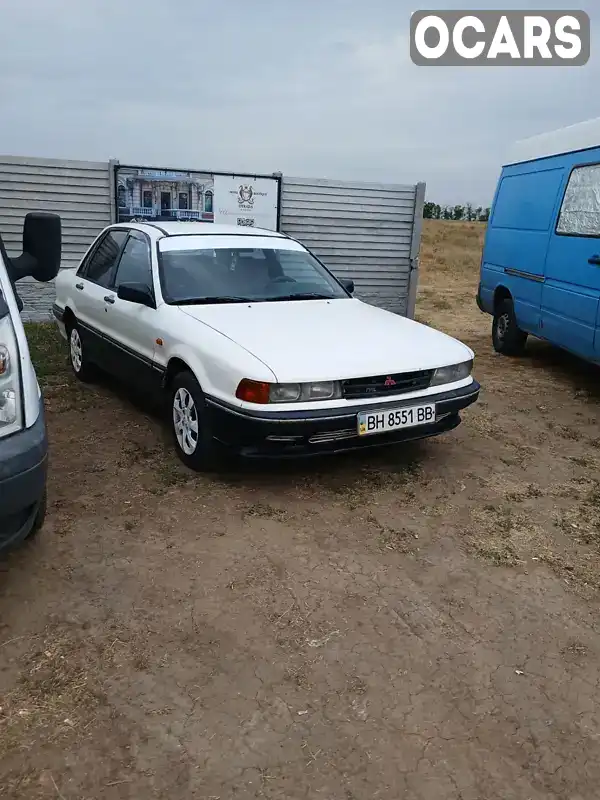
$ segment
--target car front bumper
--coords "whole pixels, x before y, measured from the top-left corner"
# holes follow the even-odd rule
[[[337,453],[392,444],[431,437],[456,428],[461,421],[459,412],[476,401],[480,390],[479,382],[474,381],[466,387],[429,396],[379,404],[375,407],[355,406],[344,408],[279,412],[271,414],[264,412],[235,408],[213,398],[207,398],[207,411],[214,438],[231,450],[244,457],[277,458],[288,458]],[[383,411],[414,405],[421,403],[436,403],[436,417],[434,423],[359,437],[357,430],[357,414],[364,410]]]
[[[40,413],[36,421],[31,427],[0,440],[0,552],[16,544],[28,536],[33,527],[45,493],[47,477],[47,437],[43,401],[40,397]]]

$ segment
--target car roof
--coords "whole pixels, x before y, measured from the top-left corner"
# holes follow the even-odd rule
[[[208,235],[265,236],[281,238],[287,238],[284,234],[271,230],[256,227],[221,224],[208,222],[168,221],[148,221],[150,222],[120,223],[110,226],[114,228],[132,228],[143,230],[156,236],[157,233],[163,236],[200,235]]]

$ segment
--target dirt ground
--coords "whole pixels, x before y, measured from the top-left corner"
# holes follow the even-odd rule
[[[600,678],[600,637],[597,626],[600,594],[600,448],[598,371],[539,342],[530,342],[526,356],[512,361],[492,353],[489,318],[477,312],[475,300],[483,225],[431,222],[424,232],[418,317],[465,340],[476,351],[475,374],[483,386],[481,397],[455,432],[410,446],[277,467],[246,467],[221,476],[201,477],[188,473],[173,456],[166,429],[154,412],[104,381],[88,388],[73,383],[54,333],[32,328],[32,347],[46,391],[51,445],[50,516],[38,539],[11,555],[0,566],[0,798],[71,800],[282,798],[293,800],[593,800],[600,794],[600,719],[596,704]]]

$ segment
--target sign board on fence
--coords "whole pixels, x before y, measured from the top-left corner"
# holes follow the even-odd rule
[[[116,218],[118,222],[137,221],[190,221],[260,227],[277,230],[279,217],[279,177],[228,174],[155,168],[151,167],[117,165],[115,177],[116,205]]]
[[[278,214],[278,181],[268,178],[255,178],[221,175],[214,175],[214,221],[218,223],[265,228],[271,230],[277,230]]]

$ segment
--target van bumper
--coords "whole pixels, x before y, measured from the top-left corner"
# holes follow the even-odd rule
[[[20,542],[32,532],[38,513],[44,501],[47,479],[47,454],[48,448],[43,399],[40,397],[40,412],[36,421],[31,427],[0,440],[0,552],[4,551]]]
[[[459,412],[479,399],[480,384],[474,379],[471,384],[459,389],[409,400],[397,399],[375,407],[378,412],[423,403],[435,403],[436,411],[435,419],[431,424],[414,426],[384,433],[362,436],[358,434],[357,416],[359,412],[374,409],[365,405],[342,408],[279,412],[271,414],[231,407],[213,398],[206,398],[211,428],[215,439],[231,451],[243,457],[253,458],[292,458],[339,453],[360,449],[372,448],[436,436],[456,428],[461,421]]]

